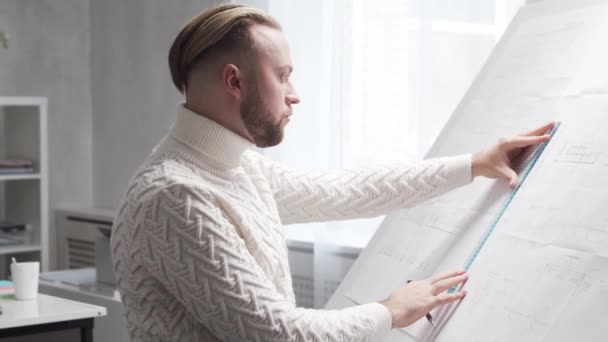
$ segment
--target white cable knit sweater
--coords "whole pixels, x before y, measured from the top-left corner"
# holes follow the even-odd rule
[[[131,341],[381,341],[391,329],[391,316],[383,305],[374,303],[338,310],[316,310],[296,308],[282,229],[283,224],[377,216],[410,205],[471,182],[471,155],[437,159],[385,167],[319,172],[300,172],[291,170],[247,149],[252,147],[249,142],[212,121],[189,111],[181,105],[171,131],[136,172],[128,185],[115,221],[111,238],[113,262]]]

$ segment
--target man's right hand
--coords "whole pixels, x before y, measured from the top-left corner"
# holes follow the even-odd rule
[[[412,324],[438,306],[460,300],[466,296],[466,291],[458,291],[450,294],[445,291],[450,288],[464,282],[468,279],[468,275],[464,271],[460,270],[436,275],[425,280],[417,281],[413,281],[392,293],[390,297],[380,303],[386,306],[391,314],[392,320],[392,328],[402,328]]]

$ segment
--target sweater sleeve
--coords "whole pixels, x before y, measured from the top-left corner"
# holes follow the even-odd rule
[[[410,206],[463,185],[468,184],[472,181],[471,166],[471,154],[465,155],[424,160],[392,165],[354,169],[315,171],[310,172],[293,170],[256,152],[248,152],[247,157],[249,162],[262,173],[270,185],[270,189],[277,203],[279,214],[284,224],[370,217],[386,214],[391,211]]]
[[[391,317],[387,309],[379,303],[372,303],[339,310],[317,310],[298,308],[280,294],[250,253],[236,230],[222,214],[213,197],[202,189],[181,185],[172,185],[161,190],[145,202],[139,219],[143,232],[141,242],[143,264],[152,274],[197,320],[222,341],[382,341],[391,329]]]

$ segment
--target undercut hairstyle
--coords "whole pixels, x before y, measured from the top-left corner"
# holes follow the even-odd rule
[[[200,65],[214,62],[231,54],[235,56],[252,56],[255,52],[254,43],[248,28],[257,23],[281,30],[280,26],[274,18],[260,10],[255,8],[236,4],[225,4],[205,10],[185,24],[174,41],[169,52],[169,66],[173,83],[181,93],[185,93],[189,74],[192,70]]]

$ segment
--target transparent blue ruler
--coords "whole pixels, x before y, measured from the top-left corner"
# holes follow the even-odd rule
[[[503,203],[498,212],[489,224],[481,238],[467,259],[464,265],[464,270],[468,271],[488,239],[510,204],[521,186],[535,165],[545,148],[560,126],[561,122],[556,122],[553,128],[547,133],[550,135],[550,139],[529,149],[522,152],[523,154],[519,159],[519,165],[523,165],[523,170],[519,174],[519,181],[515,188],[510,193]],[[453,287],[448,290],[448,293],[453,293],[457,288]]]

